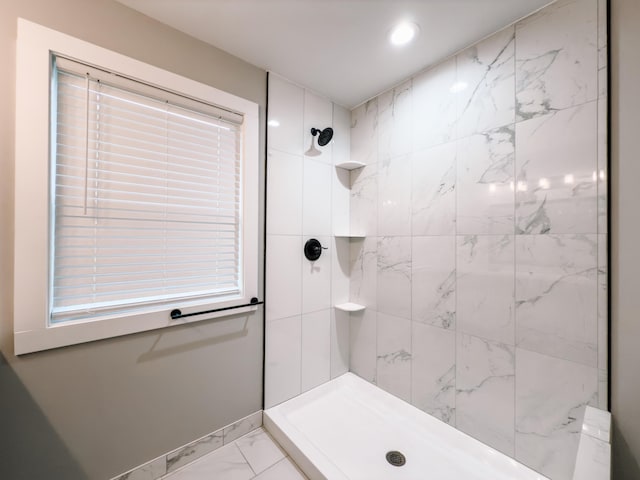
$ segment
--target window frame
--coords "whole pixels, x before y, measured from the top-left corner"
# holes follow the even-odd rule
[[[17,355],[187,323],[257,310],[255,306],[172,320],[170,314],[171,309],[178,308],[185,314],[249,303],[251,298],[258,297],[258,224],[259,107],[256,103],[42,26],[19,17],[16,56],[15,210],[14,299],[14,348]],[[241,257],[243,285],[241,294],[221,301],[207,302],[182,302],[150,308],[140,312],[106,315],[90,319],[51,325],[49,319],[49,299],[51,228],[50,208],[51,174],[56,159],[50,159],[52,148],[50,130],[52,54],[57,54],[119,73],[148,84],[184,95],[243,114],[243,193]]]

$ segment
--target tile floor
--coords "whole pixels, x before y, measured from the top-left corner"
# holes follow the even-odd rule
[[[264,428],[259,428],[229,444],[220,448],[181,468],[163,477],[162,480],[308,480],[305,476]]]

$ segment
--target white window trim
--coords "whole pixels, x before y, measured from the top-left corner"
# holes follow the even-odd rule
[[[14,304],[14,346],[16,355],[175,325],[256,310],[255,306],[174,320],[170,319],[170,310],[180,308],[183,314],[248,303],[252,297],[258,297],[258,192],[259,124],[258,105],[250,101],[39,25],[19,18],[16,60],[15,209]],[[52,52],[102,67],[175,92],[188,92],[189,96],[244,114],[243,132],[244,144],[243,167],[244,171],[243,250],[244,286],[242,295],[228,301],[207,304],[166,306],[142,313],[100,317],[95,320],[50,326],[48,301],[50,230],[49,206],[50,172],[50,72]]]

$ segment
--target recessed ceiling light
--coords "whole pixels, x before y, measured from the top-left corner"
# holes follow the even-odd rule
[[[415,38],[419,31],[419,28],[417,24],[410,22],[402,22],[395,26],[392,30],[389,37],[390,41],[393,45],[400,46],[405,45],[412,41]]]

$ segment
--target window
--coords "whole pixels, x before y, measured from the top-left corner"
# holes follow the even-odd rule
[[[176,307],[186,313],[247,303],[257,295],[257,105],[248,101],[39,26],[19,20],[16,111],[16,246],[14,319],[16,354],[172,325],[169,312]],[[188,319],[211,318],[221,313]]]

